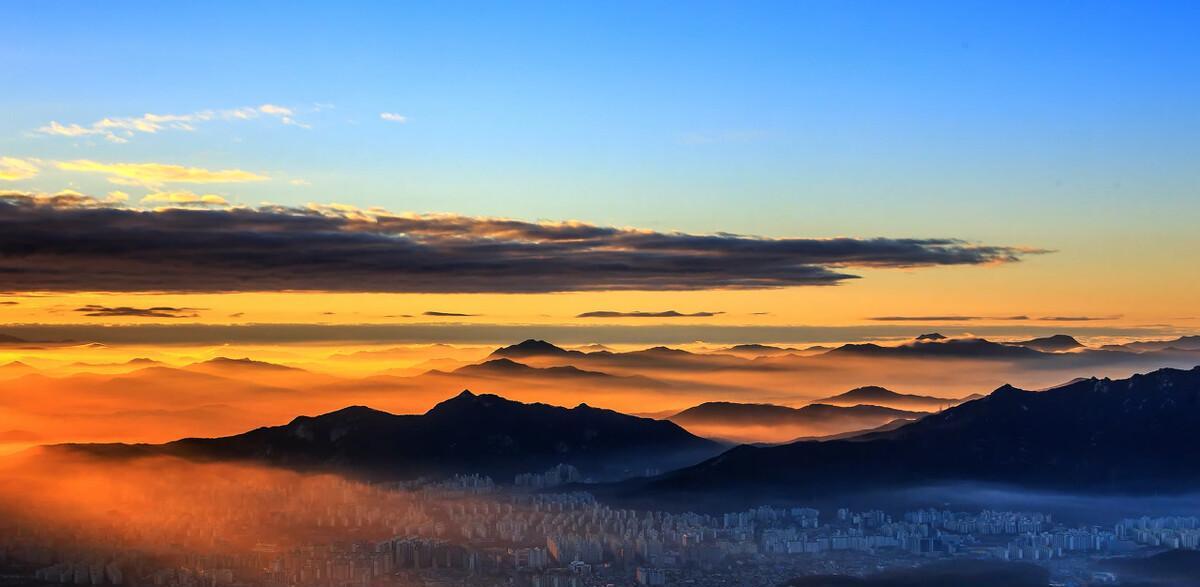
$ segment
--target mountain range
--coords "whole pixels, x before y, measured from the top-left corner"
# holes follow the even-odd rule
[[[282,426],[265,427],[233,436],[218,438],[190,438],[159,445],[91,444],[59,445],[55,448],[117,458],[164,454],[196,460],[246,461],[298,469],[340,471],[378,479],[408,479],[466,473],[486,474],[503,481],[518,473],[539,472],[560,463],[569,463],[597,479],[618,479],[641,474],[646,469],[666,470],[697,462],[720,452],[725,446],[691,434],[671,422],[636,417],[583,405],[572,408],[515,402],[494,395],[463,392],[420,415],[396,415],[356,405],[315,417],[301,416]]]
[[[857,405],[844,407],[815,403],[799,408],[770,404],[737,403],[731,402],[708,402],[684,410],[667,419],[682,423],[750,423],[764,425],[782,425],[798,423],[808,423],[817,420],[855,415],[862,417],[907,418],[921,416],[925,413],[905,411],[873,405]]]
[[[672,415],[666,418],[695,433],[712,438],[725,438],[741,442],[750,442],[766,440],[785,441],[801,436],[821,436],[846,433],[872,428],[897,420],[907,420],[921,418],[926,412],[908,411],[874,405],[837,406],[816,403],[797,408],[772,404],[721,402],[706,402]]]
[[[711,460],[624,489],[628,493],[675,498],[682,494],[716,494],[769,497],[827,495],[837,492],[878,490],[952,482],[981,482],[1050,490],[1141,493],[1180,492],[1193,489],[1200,480],[1200,454],[1190,450],[1195,430],[1200,426],[1200,369],[1164,369],[1122,380],[1090,378],[1036,393],[1004,385],[986,397],[933,414],[893,430],[824,442],[802,442],[770,447],[739,446]]]

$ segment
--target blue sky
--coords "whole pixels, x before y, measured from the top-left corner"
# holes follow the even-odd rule
[[[439,211],[536,219],[570,219],[653,228],[779,235],[950,236],[1056,247],[1087,242],[1072,226],[1117,230],[1185,230],[1185,215],[1198,212],[1196,157],[1200,150],[1200,43],[1194,33],[1200,14],[1195,3],[594,3],[438,3],[434,4],[21,2],[6,5],[0,62],[9,90],[0,97],[0,155],[48,160],[147,161],[262,173],[271,181],[203,187],[239,202],[338,202],[420,212]],[[34,130],[50,122],[85,124],[104,118],[231,109],[264,104],[285,105],[307,129],[270,119],[204,124],[189,132],[160,132],[113,145],[99,137],[44,136]],[[114,188],[103,177],[49,171],[12,187],[100,192]],[[379,119],[382,111],[406,116],[403,124]]]

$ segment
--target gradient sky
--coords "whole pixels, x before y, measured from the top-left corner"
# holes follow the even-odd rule
[[[133,206],[149,193],[212,195],[236,204],[333,202],[394,211],[551,220],[706,234],[724,232],[771,237],[952,237],[992,245],[1025,246],[1056,251],[1000,266],[858,270],[863,279],[835,287],[751,291],[644,292],[517,295],[275,294],[136,296],[61,294],[0,309],[6,322],[81,322],[81,304],[204,307],[192,321],[372,321],[429,311],[479,314],[476,321],[560,323],[592,310],[722,312],[714,317],[670,319],[719,324],[860,324],[879,316],[1084,316],[1115,326],[1199,324],[1200,272],[1193,258],[1200,243],[1200,37],[1200,7],[1193,3],[659,3],[399,4],[14,2],[2,9],[0,63],[7,89],[0,104],[0,190],[53,193],[68,189],[99,197],[120,191]],[[126,163],[175,165],[226,174],[211,183],[179,183],[169,174],[152,181],[111,168]],[[150,132],[124,129],[146,114],[186,116]],[[94,123],[116,119],[121,129]]]

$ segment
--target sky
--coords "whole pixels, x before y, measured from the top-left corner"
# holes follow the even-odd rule
[[[1190,257],[1200,244],[1200,110],[1200,8],[1193,3],[824,3],[438,3],[434,4],[14,2],[2,9],[0,67],[7,89],[0,99],[0,192],[41,200],[2,212],[11,226],[39,229],[0,236],[8,293],[0,322],[12,324],[281,323],[710,325],[714,327],[844,326],[981,328],[1022,326],[1191,332],[1199,325],[1200,271]],[[619,230],[528,263],[530,233],[547,226]],[[414,216],[422,226],[387,232],[355,249],[340,241],[322,249],[307,213],[352,241],[370,226]],[[263,223],[274,222],[293,259],[256,249]],[[133,241],[126,231],[135,218],[180,239]],[[489,217],[525,222],[517,232],[480,223]],[[313,259],[362,258],[334,272]],[[88,198],[83,204],[45,199],[63,192]],[[458,224],[435,234],[427,226],[449,216]],[[254,225],[232,238],[227,231],[234,218]],[[97,246],[115,239],[130,245],[119,250]],[[835,253],[821,241],[848,238]]]

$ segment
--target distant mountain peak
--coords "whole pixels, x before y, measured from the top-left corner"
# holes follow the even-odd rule
[[[573,354],[583,354],[578,351],[571,351],[564,349],[546,341],[538,339],[528,339],[518,344],[502,347],[492,352],[489,356],[494,357],[519,358],[537,356],[557,356]]]
[[[915,340],[922,341],[934,341],[943,340],[948,337],[936,332],[931,333],[927,333],[917,336]]]
[[[1057,334],[1049,336],[1022,341],[1011,342],[1010,345],[1019,346],[1047,352],[1057,352],[1066,351],[1084,348],[1084,345],[1072,336],[1064,334]]]
[[[229,367],[252,368],[278,370],[296,370],[295,368],[283,365],[252,359],[248,357],[238,358],[220,356],[207,360],[193,364],[199,366],[211,366],[218,367],[225,366]]]
[[[880,386],[870,385],[852,389],[844,393],[826,398],[814,400],[813,404],[823,403],[842,406],[860,404],[875,404],[893,407],[914,408],[925,410],[930,410],[951,405],[955,405],[973,398],[946,398],[930,396],[900,393]]]

